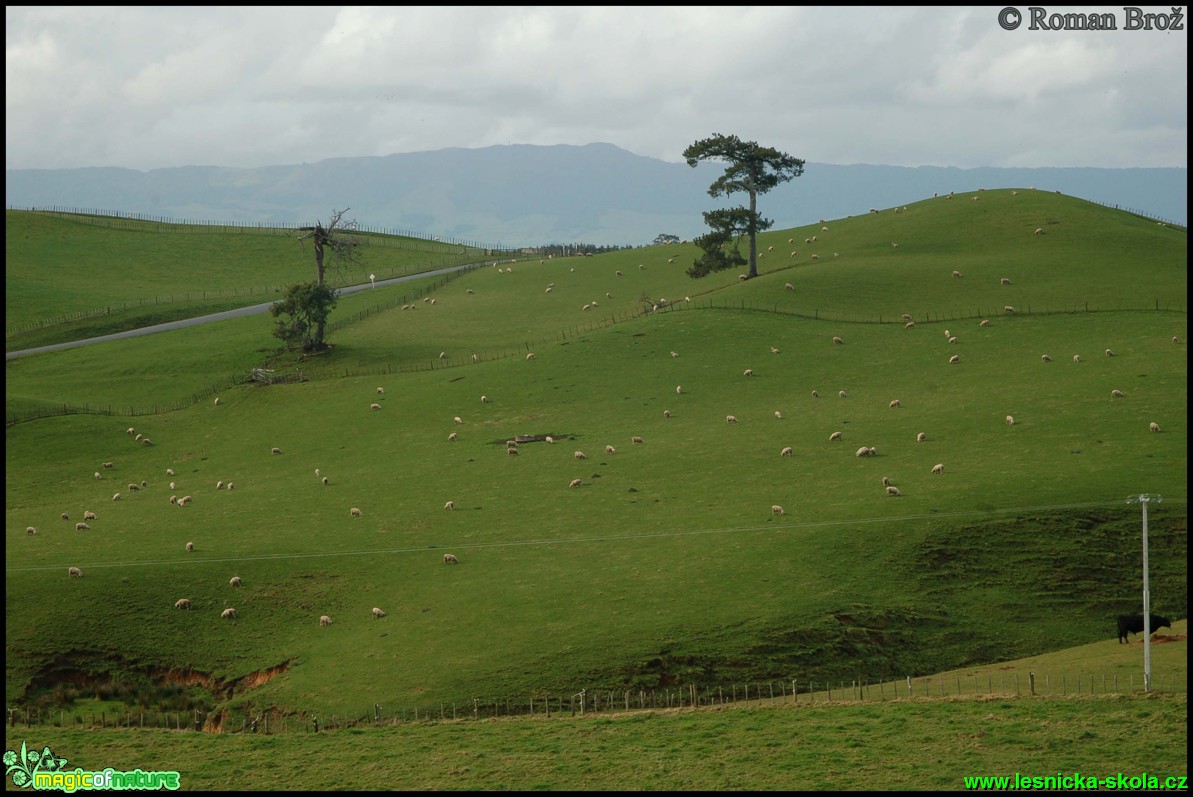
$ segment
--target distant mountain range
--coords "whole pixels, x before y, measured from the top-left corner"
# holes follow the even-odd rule
[[[133,213],[176,220],[297,225],[328,219],[334,209],[352,208],[347,216],[371,228],[486,246],[525,246],[556,243],[583,243],[614,246],[647,244],[663,233],[691,239],[705,231],[701,211],[744,203],[743,194],[715,200],[706,193],[725,165],[701,162],[696,168],[633,154],[610,144],[596,143],[582,146],[511,145],[324,160],[316,163],[248,168],[197,166],[138,171],[124,168],[28,169],[6,170],[6,205],[10,208],[58,208]],[[759,197],[759,211],[781,229],[913,202],[938,194],[1009,187],[1053,190],[1182,225],[1187,225],[1187,168],[962,168],[808,164],[803,175]]]

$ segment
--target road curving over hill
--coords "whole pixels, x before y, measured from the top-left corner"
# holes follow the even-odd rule
[[[6,360],[52,351],[67,349],[172,330],[267,312],[276,301],[185,319],[163,323],[85,339],[20,350],[6,352]],[[449,267],[376,281],[375,285],[367,283],[341,288],[338,293],[345,295],[384,286],[430,277],[440,276],[479,267],[485,264],[475,263]]]

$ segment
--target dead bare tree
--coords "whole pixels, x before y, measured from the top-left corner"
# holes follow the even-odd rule
[[[313,246],[317,271],[317,286],[323,289],[325,281],[325,272],[327,267],[342,269],[349,265],[359,261],[359,239],[351,234],[357,230],[358,226],[356,220],[347,220],[343,217],[351,208],[333,211],[329,224],[324,225],[320,220],[313,226],[296,228],[294,232],[303,233],[299,238],[300,243],[311,242]],[[320,315],[314,340],[314,348],[321,350],[324,346],[325,318]]]

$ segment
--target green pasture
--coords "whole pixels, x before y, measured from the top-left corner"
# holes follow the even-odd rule
[[[205,710],[305,716],[355,713],[374,704],[411,708],[572,695],[582,689],[649,689],[787,680],[895,680],[1114,641],[1114,615],[1138,610],[1140,508],[1125,501],[1140,491],[1164,495],[1150,510],[1152,609],[1178,620],[1187,617],[1187,289],[1185,232],[1053,193],[984,191],[762,236],[759,279],[686,277],[691,245],[650,247],[582,258],[517,257],[443,281],[380,288],[342,297],[331,320],[356,318],[330,334],[331,351],[307,358],[275,353],[268,314],[8,361],[5,399],[10,414],[63,405],[103,410],[15,423],[6,430],[6,694],[9,705],[51,706],[88,697],[53,690],[68,679],[134,684],[123,700],[153,704],[162,673],[196,673],[206,685]],[[269,386],[243,384],[248,370],[265,365],[309,381]],[[192,242],[122,231],[158,242],[157,262]],[[235,247],[227,246],[228,274],[209,285],[233,283]],[[268,285],[276,273],[263,266],[245,282]],[[98,514],[89,531],[74,531],[85,510]],[[884,475],[903,495],[886,495]],[[194,496],[180,509],[169,496]]]

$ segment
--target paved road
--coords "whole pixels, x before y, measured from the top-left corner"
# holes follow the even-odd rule
[[[267,312],[275,302],[271,301],[267,303],[144,327],[86,339],[42,346],[29,349],[6,352],[6,360],[51,351],[60,350],[155,333]],[[422,278],[439,276],[475,267],[481,264],[466,264],[377,281],[375,286],[391,285]],[[343,295],[370,289],[372,285],[368,283],[341,288],[339,294]]]

